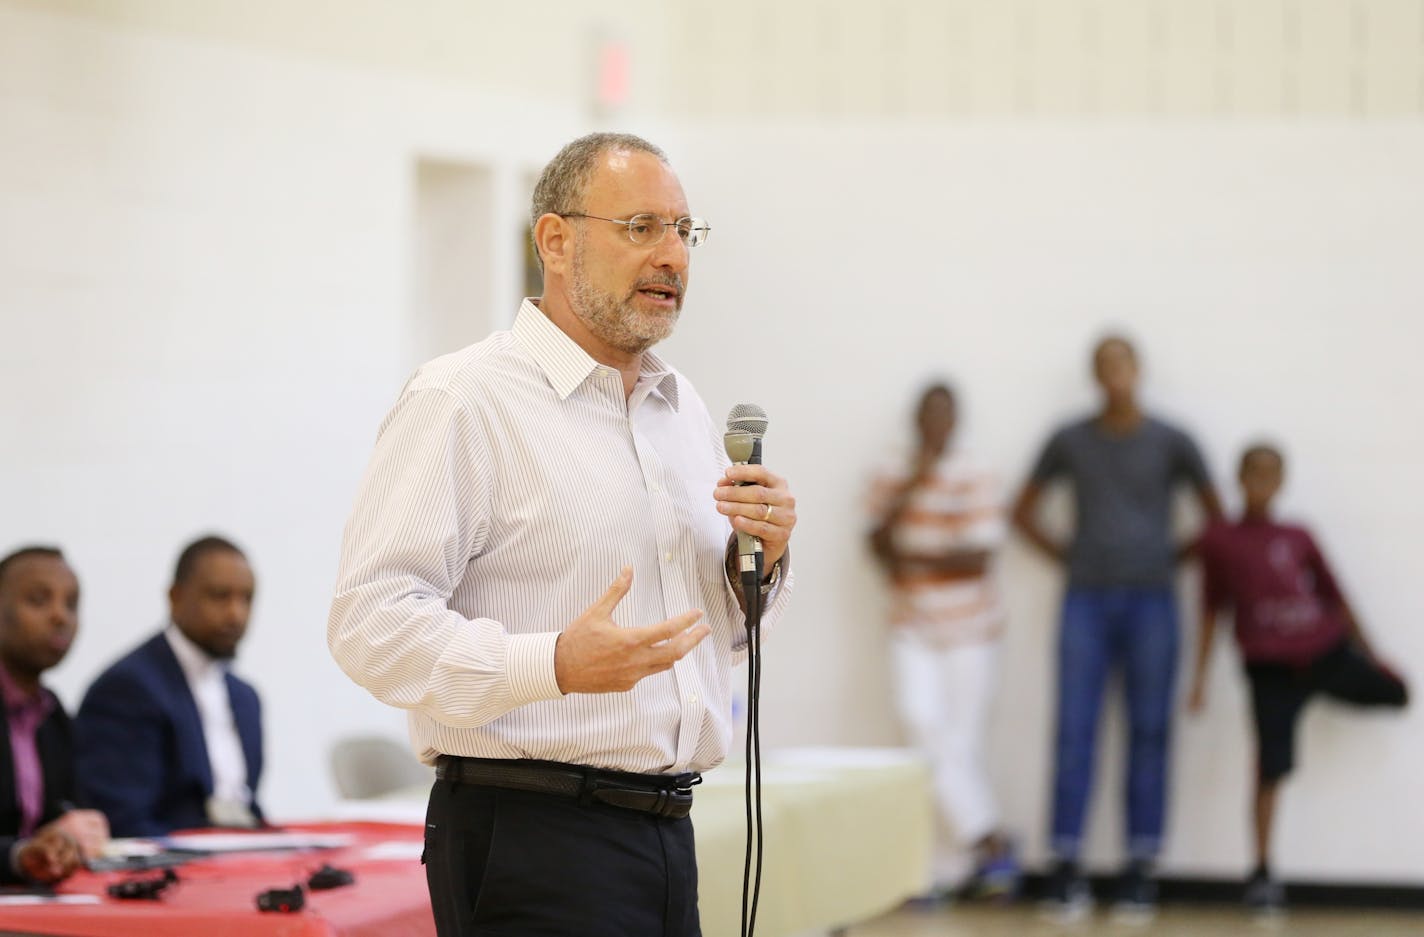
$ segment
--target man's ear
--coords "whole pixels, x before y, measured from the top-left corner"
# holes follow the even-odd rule
[[[534,244],[543,263],[546,275],[551,272],[562,275],[566,272],[572,261],[573,239],[572,227],[566,219],[554,213],[545,213],[535,223],[533,229]]]

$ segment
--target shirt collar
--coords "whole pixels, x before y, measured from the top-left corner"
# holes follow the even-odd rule
[[[165,631],[165,637],[187,679],[191,681],[196,681],[211,677],[215,673],[222,673],[225,669],[224,663],[215,659],[180,631],[176,624],[170,624]]]
[[[541,311],[533,298],[524,298],[511,330],[540,368],[561,400],[567,399],[601,365]],[[651,384],[654,391],[667,402],[674,411],[678,410],[679,400],[676,373],[652,352],[644,352],[642,359],[638,385]]]
[[[4,666],[0,664],[0,699],[3,703],[4,710],[8,713],[19,714],[35,710],[41,722],[55,707],[55,700],[52,694],[42,686],[32,695],[25,693],[17,684]]]

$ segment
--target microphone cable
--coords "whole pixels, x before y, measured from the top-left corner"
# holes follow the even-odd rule
[[[742,573],[741,577],[746,604],[748,689],[745,758],[745,799],[747,836],[744,864],[741,937],[754,937],[762,875],[764,836],[762,809],[762,780],[759,717],[759,700],[761,677],[761,617],[763,609],[761,586],[763,571],[762,553],[755,553],[755,568]],[[755,858],[755,872],[753,877],[753,858]]]
[[[761,620],[763,609],[761,582],[764,572],[764,552],[759,537],[737,532],[738,571],[746,614],[747,642],[747,718],[745,764],[746,847],[744,865],[740,937],[753,937],[761,887],[764,846],[760,724],[761,646]],[[761,443],[768,424],[766,412],[756,404],[737,404],[729,414],[723,442],[729,460],[734,464],[762,464]]]

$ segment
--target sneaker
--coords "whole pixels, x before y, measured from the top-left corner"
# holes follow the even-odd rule
[[[1022,872],[1013,844],[1007,841],[1001,851],[982,862],[977,867],[965,894],[969,897],[1006,903],[1016,897],[1020,888]]]
[[[1090,886],[1074,862],[1064,860],[1059,862],[1048,882],[1046,896],[1042,904],[1042,912],[1056,923],[1063,924],[1077,923],[1087,918],[1093,908],[1093,898]]]
[[[1285,893],[1282,884],[1266,874],[1258,872],[1248,880],[1245,890],[1244,901],[1248,908],[1258,916],[1269,917],[1280,915],[1285,909]]]
[[[1126,924],[1147,924],[1156,918],[1158,904],[1158,888],[1149,863],[1139,860],[1130,863],[1120,877],[1116,902],[1113,908],[1112,917],[1115,922]]]

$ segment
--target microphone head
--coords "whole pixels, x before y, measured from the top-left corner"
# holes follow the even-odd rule
[[[757,452],[759,437],[743,431],[730,430],[724,434],[724,448],[731,462],[744,464],[759,460]]]
[[[766,412],[758,405],[745,403],[734,406],[729,413],[727,420],[727,431],[731,433],[736,432],[749,434],[755,438],[759,439],[765,434],[768,424],[768,418]]]

